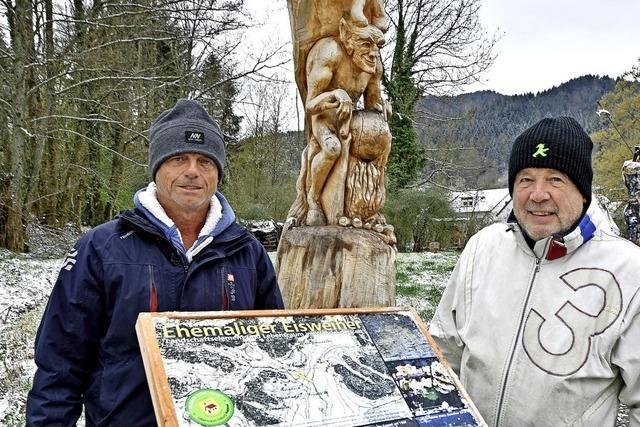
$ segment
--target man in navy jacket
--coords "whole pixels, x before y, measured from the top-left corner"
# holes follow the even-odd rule
[[[223,172],[225,150],[220,128],[199,103],[180,99],[174,108],[162,113],[150,127],[149,170],[154,181],[135,195],[135,208],[123,213],[116,219],[94,228],[77,243],[65,260],[42,320],[35,343],[35,360],[38,367],[27,403],[27,426],[74,426],[84,405],[87,426],[155,426],[155,418],[134,326],[139,312],[268,309],[284,308],[271,261],[259,242],[235,222],[235,214],[226,200],[216,189]]]

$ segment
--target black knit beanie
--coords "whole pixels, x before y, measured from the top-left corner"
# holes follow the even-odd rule
[[[223,176],[223,170],[226,158],[225,147],[221,131],[216,122],[198,102],[192,100],[180,99],[173,108],[162,112],[151,126],[149,132],[150,141],[149,152],[149,172],[154,182],[156,173],[161,164],[170,157],[180,153],[198,153],[209,157],[214,160],[218,169],[218,174],[220,181]]]
[[[567,175],[576,186],[587,201],[586,206],[590,204],[591,200],[593,171],[591,164],[592,140],[576,120],[570,117],[560,117],[556,118],[546,118],[533,125],[516,138],[512,148],[509,164],[509,191],[512,196],[516,174],[524,168],[550,168],[558,170]]]

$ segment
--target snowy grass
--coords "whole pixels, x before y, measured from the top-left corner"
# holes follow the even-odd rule
[[[61,263],[61,259],[35,259],[23,254],[15,254],[0,248],[0,329],[3,325],[14,323],[16,318],[42,304],[47,298],[55,280]]]
[[[33,361],[33,343],[39,322],[47,299],[62,263],[62,259],[52,260],[34,259],[26,255],[15,254],[0,248],[0,421],[0,425],[9,427],[25,425],[24,406],[35,368]]]
[[[24,314],[16,323],[8,326],[1,331],[0,344],[0,356],[3,361],[0,371],[0,425],[9,427],[26,425],[24,411],[27,394],[30,388],[33,375],[35,371],[35,365],[33,361],[33,344],[38,325],[45,305],[41,306]]]
[[[398,253],[396,281],[396,305],[412,307],[416,309],[423,320],[428,323],[433,316],[436,307],[441,297],[449,277],[456,264],[459,254],[455,252],[446,252],[432,253],[426,252],[424,253]]]

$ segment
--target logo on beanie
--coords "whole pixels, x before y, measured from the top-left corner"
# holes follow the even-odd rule
[[[544,143],[541,143],[536,146],[537,151],[531,156],[534,158],[535,158],[539,156],[546,157],[549,150],[549,148],[546,148]]]
[[[203,132],[191,131],[186,131],[185,134],[185,142],[188,143],[192,143],[203,144],[204,142],[204,134]]]

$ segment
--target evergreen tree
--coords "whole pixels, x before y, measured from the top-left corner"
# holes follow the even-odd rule
[[[632,159],[633,150],[636,145],[640,145],[640,68],[636,68],[618,81],[613,92],[607,94],[600,100],[599,105],[605,110],[600,112],[600,119],[605,127],[591,136],[596,146],[594,153],[594,181],[596,188],[612,202],[621,202],[620,208],[625,206],[627,197],[627,190],[621,173],[624,161]]]

